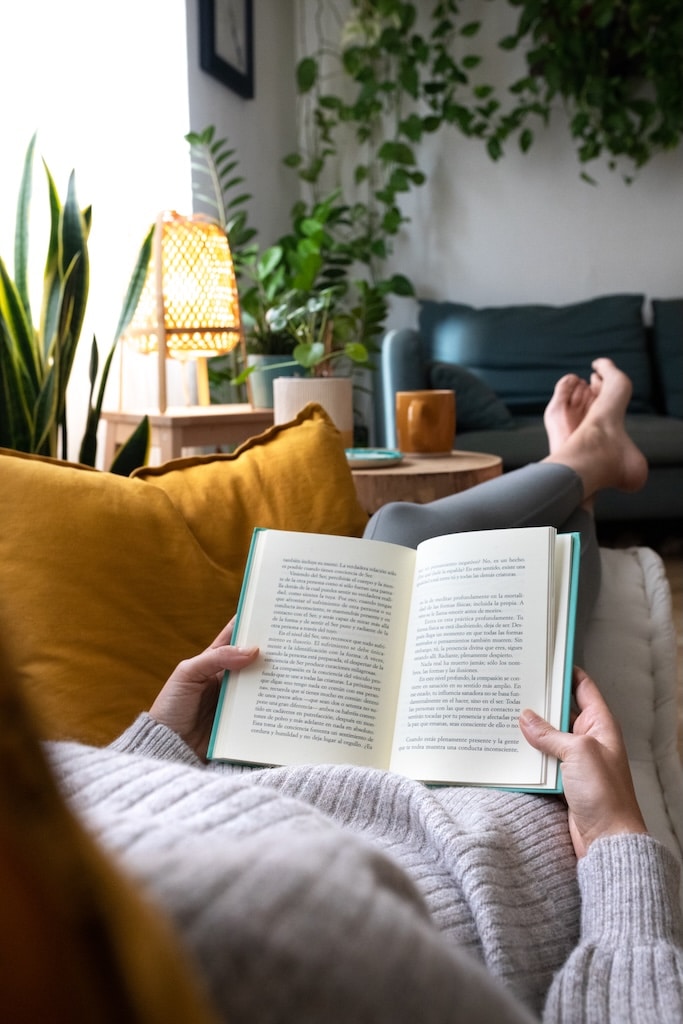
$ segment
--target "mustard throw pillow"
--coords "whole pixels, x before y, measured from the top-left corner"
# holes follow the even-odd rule
[[[0,454],[0,624],[10,667],[31,702],[45,736],[102,744],[114,738],[151,702],[176,662],[203,649],[235,611],[252,530],[256,526],[359,536],[368,518],[358,503],[340,435],[322,408],[310,405],[290,424],[277,426],[242,445],[235,453],[179,460],[123,478],[67,463],[5,451]]]

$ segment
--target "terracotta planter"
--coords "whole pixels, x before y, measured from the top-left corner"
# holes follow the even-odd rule
[[[353,447],[353,401],[352,380],[348,377],[278,377],[273,381],[274,409],[274,423],[290,422],[308,402],[316,402],[324,408],[342,435],[345,447]]]

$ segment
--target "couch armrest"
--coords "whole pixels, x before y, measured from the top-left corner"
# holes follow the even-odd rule
[[[425,356],[422,338],[417,330],[410,328],[389,330],[382,342],[381,365],[382,399],[384,422],[384,438],[387,446],[396,447],[395,409],[395,395],[397,391],[425,389],[429,387],[428,374],[428,363]]]

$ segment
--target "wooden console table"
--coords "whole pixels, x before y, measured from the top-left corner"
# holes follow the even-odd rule
[[[168,408],[164,413],[143,410],[135,412],[125,411],[102,411],[102,418],[106,424],[104,464],[110,466],[118,447],[124,443],[145,415],[149,415],[152,447],[158,448],[161,463],[180,457],[184,448],[209,446],[216,447],[237,445],[273,425],[273,409],[254,409],[249,403]]]
[[[352,470],[357,495],[362,506],[371,514],[389,501],[406,501],[425,503],[469,488],[477,484],[501,475],[502,471],[502,459],[497,455],[464,451],[455,451],[446,456],[420,457],[407,456],[396,466]]]

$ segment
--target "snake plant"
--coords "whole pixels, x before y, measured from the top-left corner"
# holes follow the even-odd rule
[[[50,230],[44,271],[42,301],[37,319],[30,300],[28,279],[29,221],[32,193],[35,135],[29,143],[24,163],[17,208],[14,253],[14,279],[0,258],[0,447],[60,458],[67,458],[67,422],[66,393],[83,324],[89,288],[88,238],[92,213],[91,206],[81,210],[77,200],[74,171],[70,175],[66,197],[62,202],[49,169],[45,163],[50,213]],[[97,433],[104,393],[114,351],[136,308],[151,255],[152,228],[144,240],[125,297],[115,334],[98,380],[99,354],[96,338],[92,340],[89,371],[90,387],[86,424],[79,455],[80,462],[94,467],[97,453]],[[125,475],[146,460],[149,447],[149,423],[144,419],[129,441],[119,452],[111,470]]]

